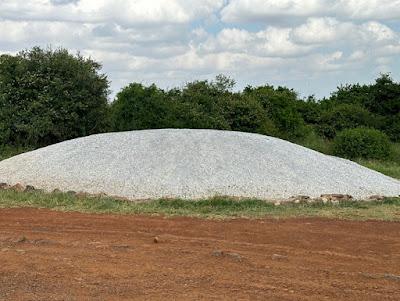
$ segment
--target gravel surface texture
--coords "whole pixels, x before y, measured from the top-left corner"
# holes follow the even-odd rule
[[[400,181],[370,170],[350,161],[322,154],[277,138],[248,133],[208,130],[178,130],[166,129],[100,134],[68,141],[17,156],[0,162],[0,182],[11,184],[19,183],[50,191],[57,189],[65,191],[81,191],[89,193],[105,193],[112,196],[126,197],[133,200],[162,198],[162,197],[199,199],[218,195],[267,199],[276,200],[298,195],[317,197],[323,194],[349,194],[356,198],[366,198],[372,195],[400,196]]]

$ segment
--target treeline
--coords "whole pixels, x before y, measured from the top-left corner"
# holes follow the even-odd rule
[[[167,128],[204,128],[250,132],[274,136],[345,157],[354,158],[363,157],[367,158],[384,159],[391,155],[391,145],[400,141],[400,84],[392,80],[389,75],[381,75],[374,84],[366,85],[355,84],[340,87],[328,98],[317,100],[313,96],[303,99],[292,89],[267,85],[255,87],[249,86],[238,92],[234,91],[235,81],[221,74],[211,81],[193,81],[180,88],[162,90],[155,85],[145,86],[139,83],[132,83],[120,91],[113,102],[108,103],[109,85],[106,75],[100,73],[101,65],[91,59],[71,54],[65,49],[55,50],[34,48],[14,56],[0,55],[0,144],[35,148],[82,136],[110,131],[120,131]]]

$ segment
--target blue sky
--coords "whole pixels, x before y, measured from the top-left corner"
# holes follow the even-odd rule
[[[210,79],[221,73],[233,77],[237,82],[237,90],[249,85],[271,84],[288,86],[295,89],[303,96],[314,94],[320,97],[329,95],[339,84],[372,82],[381,72],[390,72],[395,80],[400,80],[400,0],[191,0],[0,0],[0,53],[15,53],[23,49],[37,46],[65,47],[74,52],[78,51],[101,62],[112,83],[113,95],[129,82],[155,83],[164,88],[179,86],[196,79]]]

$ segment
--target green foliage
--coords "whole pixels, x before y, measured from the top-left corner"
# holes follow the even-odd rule
[[[392,116],[397,115],[400,111],[400,84],[393,81],[391,77],[387,74],[383,74],[377,79],[375,84],[371,86],[371,97],[366,104],[367,108],[371,111],[382,116]]]
[[[265,111],[265,113],[270,120],[272,120],[275,126],[278,131],[277,135],[281,138],[291,140],[297,140],[303,138],[307,135],[307,128],[303,119],[298,110],[299,106],[299,101],[296,92],[290,89],[283,87],[274,88],[273,86],[261,86],[256,88],[250,87],[245,88],[243,95],[249,95],[255,97],[260,103]]]
[[[383,120],[382,125],[383,123],[382,130],[386,133],[387,133],[391,140],[395,142],[400,142],[400,112],[396,115],[387,117]]]
[[[116,99],[111,107],[111,115],[113,130],[118,131],[136,130],[153,128],[153,129],[165,127],[165,114],[169,109],[164,92],[153,85],[149,87],[145,87],[141,84],[133,83],[118,93]]]
[[[31,149],[28,148],[18,147],[3,145],[4,146],[0,146],[0,161],[10,158],[17,155],[31,150]]]
[[[388,176],[399,179],[400,181],[400,163],[389,161],[369,160],[364,160],[366,159],[362,160],[358,160],[357,162],[362,165],[366,167],[377,171]]]
[[[368,127],[373,127],[377,125],[377,118],[370,112],[359,104],[346,103],[344,104],[339,104],[333,107],[329,107],[328,109],[324,108],[322,112],[320,117],[320,121],[317,127],[319,132],[323,136],[329,139],[331,139],[335,137],[337,133],[345,129],[349,129],[363,126]]]
[[[388,136],[378,130],[362,127],[359,128],[351,129],[346,129],[338,134],[334,141],[334,154],[343,157],[351,159],[363,158],[368,159],[380,159],[385,160],[391,155],[391,146]]]
[[[32,50],[20,52],[17,56],[0,55],[0,144],[27,146],[36,147],[54,143],[73,138],[100,132],[107,129],[108,117],[107,106],[108,82],[106,76],[98,73],[101,67],[97,62],[90,59],[86,59],[79,55],[73,56],[66,49],[50,50],[45,50],[38,48],[33,48]]]
[[[182,128],[209,129],[213,129],[230,130],[229,123],[225,118],[225,95],[230,95],[229,90],[231,83],[226,84],[225,80],[221,82],[217,77],[216,82],[202,81],[197,81],[189,83],[181,90],[175,94],[172,100],[176,106],[172,106],[175,110],[174,115],[178,117],[175,121],[174,127]]]
[[[312,127],[309,131],[308,135],[303,138],[301,142],[301,145],[325,154],[331,155],[333,152],[332,147],[333,149],[333,145],[332,140],[329,140],[317,134],[315,130]]]
[[[383,74],[377,78],[374,84],[368,85],[350,85],[339,87],[337,91],[332,94],[332,97],[321,102],[322,105],[326,111],[335,109],[339,105],[348,104],[360,106],[367,110],[373,118],[373,122],[371,124],[357,122],[358,125],[370,126],[381,130],[387,134],[394,141],[400,141],[400,128],[399,124],[400,108],[400,83],[396,83],[388,74]],[[358,108],[359,114],[361,112]]]
[[[364,105],[367,103],[369,103],[372,96],[371,91],[371,87],[367,85],[353,84],[355,85],[347,85],[338,87],[337,91],[333,92],[331,98],[325,101],[334,104],[353,104]]]

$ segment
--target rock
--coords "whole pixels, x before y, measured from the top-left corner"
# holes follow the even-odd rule
[[[6,183],[0,183],[0,190],[5,190],[10,188],[10,186]]]
[[[274,254],[271,256],[272,260],[287,260],[288,258],[288,256],[278,254]]]
[[[382,201],[386,198],[384,196],[378,195],[373,195],[369,197],[368,200],[371,201]]]
[[[156,237],[154,237],[153,242],[155,243],[159,243],[159,239],[156,235]]]
[[[25,188],[22,184],[18,183],[16,184],[12,186],[11,186],[10,190],[11,189],[17,192],[22,192],[26,189]]]
[[[79,192],[75,194],[76,198],[80,199],[84,199],[89,197],[89,194],[84,192]]]
[[[14,243],[23,243],[27,242],[27,238],[24,236],[20,237],[14,241],[16,242]]]
[[[219,250],[214,250],[216,251],[213,251],[212,255],[216,257],[226,257],[231,258],[237,261],[242,261],[242,257],[243,258],[240,254],[232,252],[227,252]]]
[[[275,202],[274,205],[277,206],[281,206],[281,202],[277,201],[279,202]]]
[[[34,186],[28,185],[26,186],[24,191],[27,192],[32,192],[36,190]]]
[[[236,253],[232,253],[234,252],[230,253],[226,253],[226,256],[230,257],[235,260],[238,261],[242,261],[242,256],[240,254]]]
[[[114,250],[120,251],[123,250],[121,251],[125,250],[125,251],[131,248],[130,247],[129,245],[113,245],[112,248]]]
[[[89,197],[92,198],[106,198],[107,196],[107,194],[102,192],[100,193],[94,194],[90,194]]]
[[[306,202],[310,199],[312,199],[309,196],[301,195],[297,196],[291,196],[293,197],[289,198],[289,201],[294,202],[296,204],[298,204]]]
[[[337,194],[325,194],[321,195],[322,200],[324,203],[332,201],[348,201],[353,200],[353,197],[351,195]]]
[[[400,276],[398,275],[388,274],[384,274],[384,278],[390,280],[400,281]]]
[[[72,196],[76,196],[77,193],[75,191],[71,190],[66,192],[68,193],[67,194]]]
[[[212,255],[218,257],[219,257],[223,256],[223,251],[218,250],[214,250],[216,251],[213,251]]]
[[[34,240],[33,243],[36,245],[54,245],[58,243],[56,242],[51,240],[41,239],[36,239],[38,240]]]
[[[61,193],[63,192],[59,189],[54,189],[52,192],[52,193],[57,194]]]

